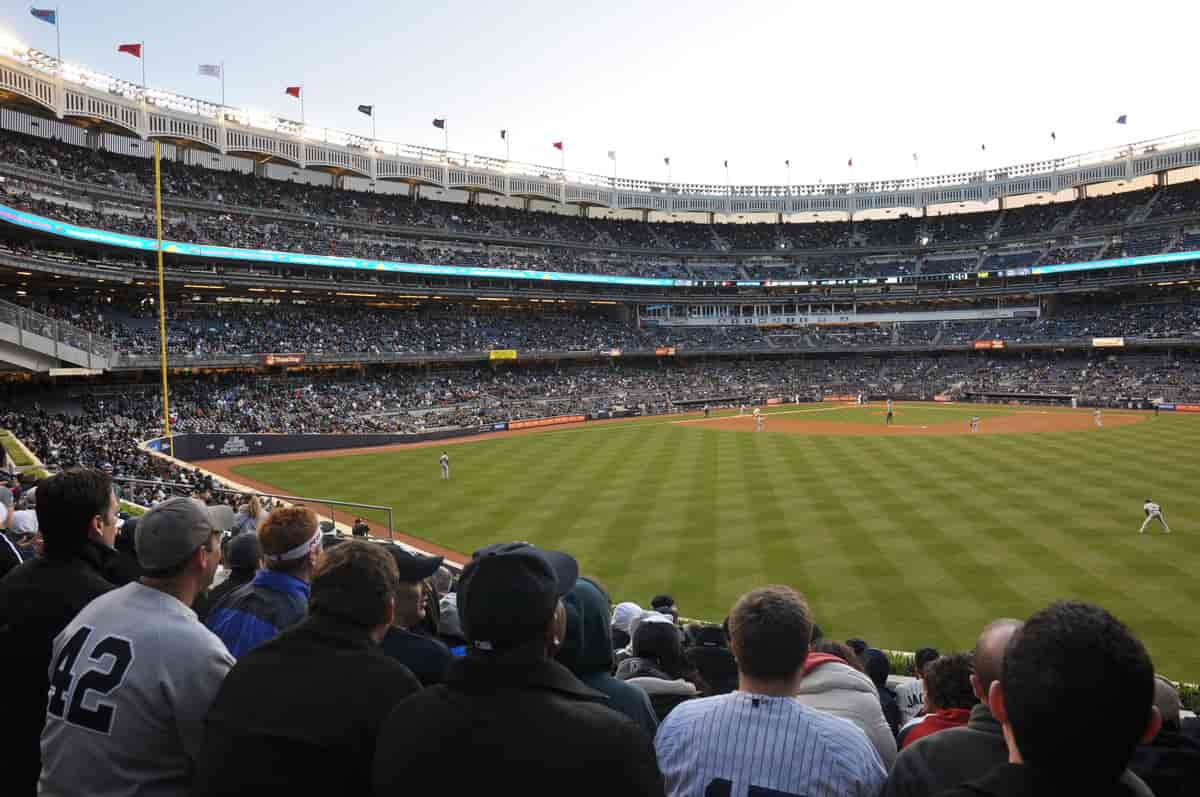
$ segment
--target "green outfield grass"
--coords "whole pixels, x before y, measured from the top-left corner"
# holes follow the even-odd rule
[[[1150,649],[1159,670],[1177,679],[1200,680],[1200,581],[1196,577],[1200,558],[1200,418],[1167,413],[1139,424],[1088,432],[938,437],[848,437],[732,432],[655,418],[490,439],[449,447],[453,480],[440,481],[437,448],[239,466],[236,472],[290,491],[394,506],[397,525],[409,533],[467,553],[487,543],[518,538],[574,553],[584,573],[600,577],[616,600],[648,603],[654,593],[670,592],[685,615],[721,620],[742,591],[769,583],[788,583],[806,594],[824,631],[837,638],[859,636],[880,647],[967,649],[987,620],[1003,616],[1023,617],[1057,598],[1078,598],[1102,604],[1132,627]],[[1009,413],[1009,408],[940,407],[898,406],[897,423],[964,423],[973,414]],[[1162,503],[1174,533],[1136,535],[1147,496]],[[867,421],[882,406],[821,413],[820,420]]]

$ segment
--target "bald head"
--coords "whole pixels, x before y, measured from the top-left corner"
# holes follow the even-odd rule
[[[992,683],[1000,679],[1006,647],[1013,634],[1023,625],[1022,621],[1010,618],[994,620],[982,631],[976,642],[973,659],[974,679],[981,700],[986,701]]]

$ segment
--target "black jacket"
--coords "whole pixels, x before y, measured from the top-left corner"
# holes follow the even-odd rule
[[[1005,763],[993,769],[985,776],[942,793],[942,797],[1063,797],[1068,794],[1083,797],[1134,797],[1138,792],[1122,780],[1103,783],[1086,783],[1081,777],[1066,784],[1052,782],[1030,767],[1020,764]],[[951,731],[947,730],[931,735],[928,739]]]
[[[383,654],[365,632],[323,615],[314,615],[245,655],[227,675],[208,715],[203,744],[191,797],[214,797],[218,795],[365,795],[369,790],[375,741],[383,720],[397,703],[421,688],[411,671]]]
[[[607,706],[605,696],[585,686],[561,664],[548,660],[537,646],[529,646],[500,655],[473,652],[453,662],[444,684],[428,688],[400,703],[390,714],[380,734],[376,750],[372,793],[381,797],[418,793],[423,787],[452,794],[484,794],[559,795],[572,791],[632,797],[664,794],[651,737],[630,720]]]
[[[0,716],[3,720],[5,743],[0,744],[0,791],[12,797],[34,796],[41,767],[40,738],[44,722],[49,669],[53,640],[91,600],[114,587],[104,574],[116,559],[116,551],[91,540],[76,548],[44,555],[18,565],[0,583],[0,673],[4,674],[5,688],[0,690]]]
[[[920,739],[900,751],[889,775],[883,797],[929,797],[955,786],[982,778],[995,768],[1008,762],[1009,754],[1001,726],[984,702],[972,707],[969,721],[965,727],[943,730]],[[1135,797],[1154,797],[1143,781],[1127,770],[1121,780]]]
[[[1174,729],[1164,726],[1150,744],[1142,744],[1137,747],[1128,768],[1139,775],[1154,792],[1155,797],[1186,797],[1190,795],[1200,795],[1200,743]]]

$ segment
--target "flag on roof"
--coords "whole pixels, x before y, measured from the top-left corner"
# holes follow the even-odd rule
[[[853,161],[852,157],[848,159],[848,164],[847,162],[848,167],[852,167],[853,165]]]
[[[301,86],[292,86],[285,89],[285,93],[290,96],[297,98],[301,97]]]
[[[608,158],[611,160],[615,161],[616,159],[616,151],[614,150],[609,150],[608,153]]]
[[[118,53],[126,53],[138,58],[142,58],[142,43],[120,44],[117,49]]]
[[[221,78],[222,74],[222,69],[221,65],[205,64],[201,64],[198,68],[198,72],[199,76],[204,76],[216,78]]]
[[[1056,133],[1055,131],[1051,131],[1050,136],[1053,141],[1056,141]]]
[[[440,129],[445,129],[446,124],[446,120],[443,118],[434,118],[432,121],[433,126]]]
[[[1123,125],[1127,124],[1127,114],[1122,114],[1117,118],[1116,123]]]
[[[56,25],[57,17],[57,9],[47,9],[31,8],[30,12],[33,17],[53,25]]]
[[[358,112],[373,117],[373,105],[363,105],[359,104],[357,108]]]
[[[507,136],[507,130],[505,129],[501,129],[500,132],[500,137],[502,140],[506,140]]]
[[[552,146],[556,149],[560,151],[564,151],[564,141],[558,141],[554,142]]]

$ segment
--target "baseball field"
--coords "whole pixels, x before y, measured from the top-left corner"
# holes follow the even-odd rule
[[[1200,415],[1104,412],[1102,428],[1095,428],[1091,412],[1022,407],[900,404],[891,427],[885,427],[882,407],[812,405],[769,408],[763,433],[736,412],[639,419],[483,437],[448,446],[452,478],[441,480],[438,462],[443,446],[213,463],[234,478],[302,495],[332,497],[393,506],[399,530],[461,553],[491,542],[518,539],[569,552],[619,600],[647,604],[655,593],[671,593],[685,616],[721,620],[742,591],[768,583],[789,583],[807,596],[824,631],[838,638],[859,636],[880,647],[966,649],[987,620],[1003,616],[1023,617],[1056,598],[1078,598],[1102,604],[1132,627],[1149,648],[1159,670],[1174,678],[1200,681],[1200,455]],[[1172,534],[1155,525],[1139,536],[1146,497],[1162,504]],[[971,415],[981,417],[980,433],[967,432]]]

